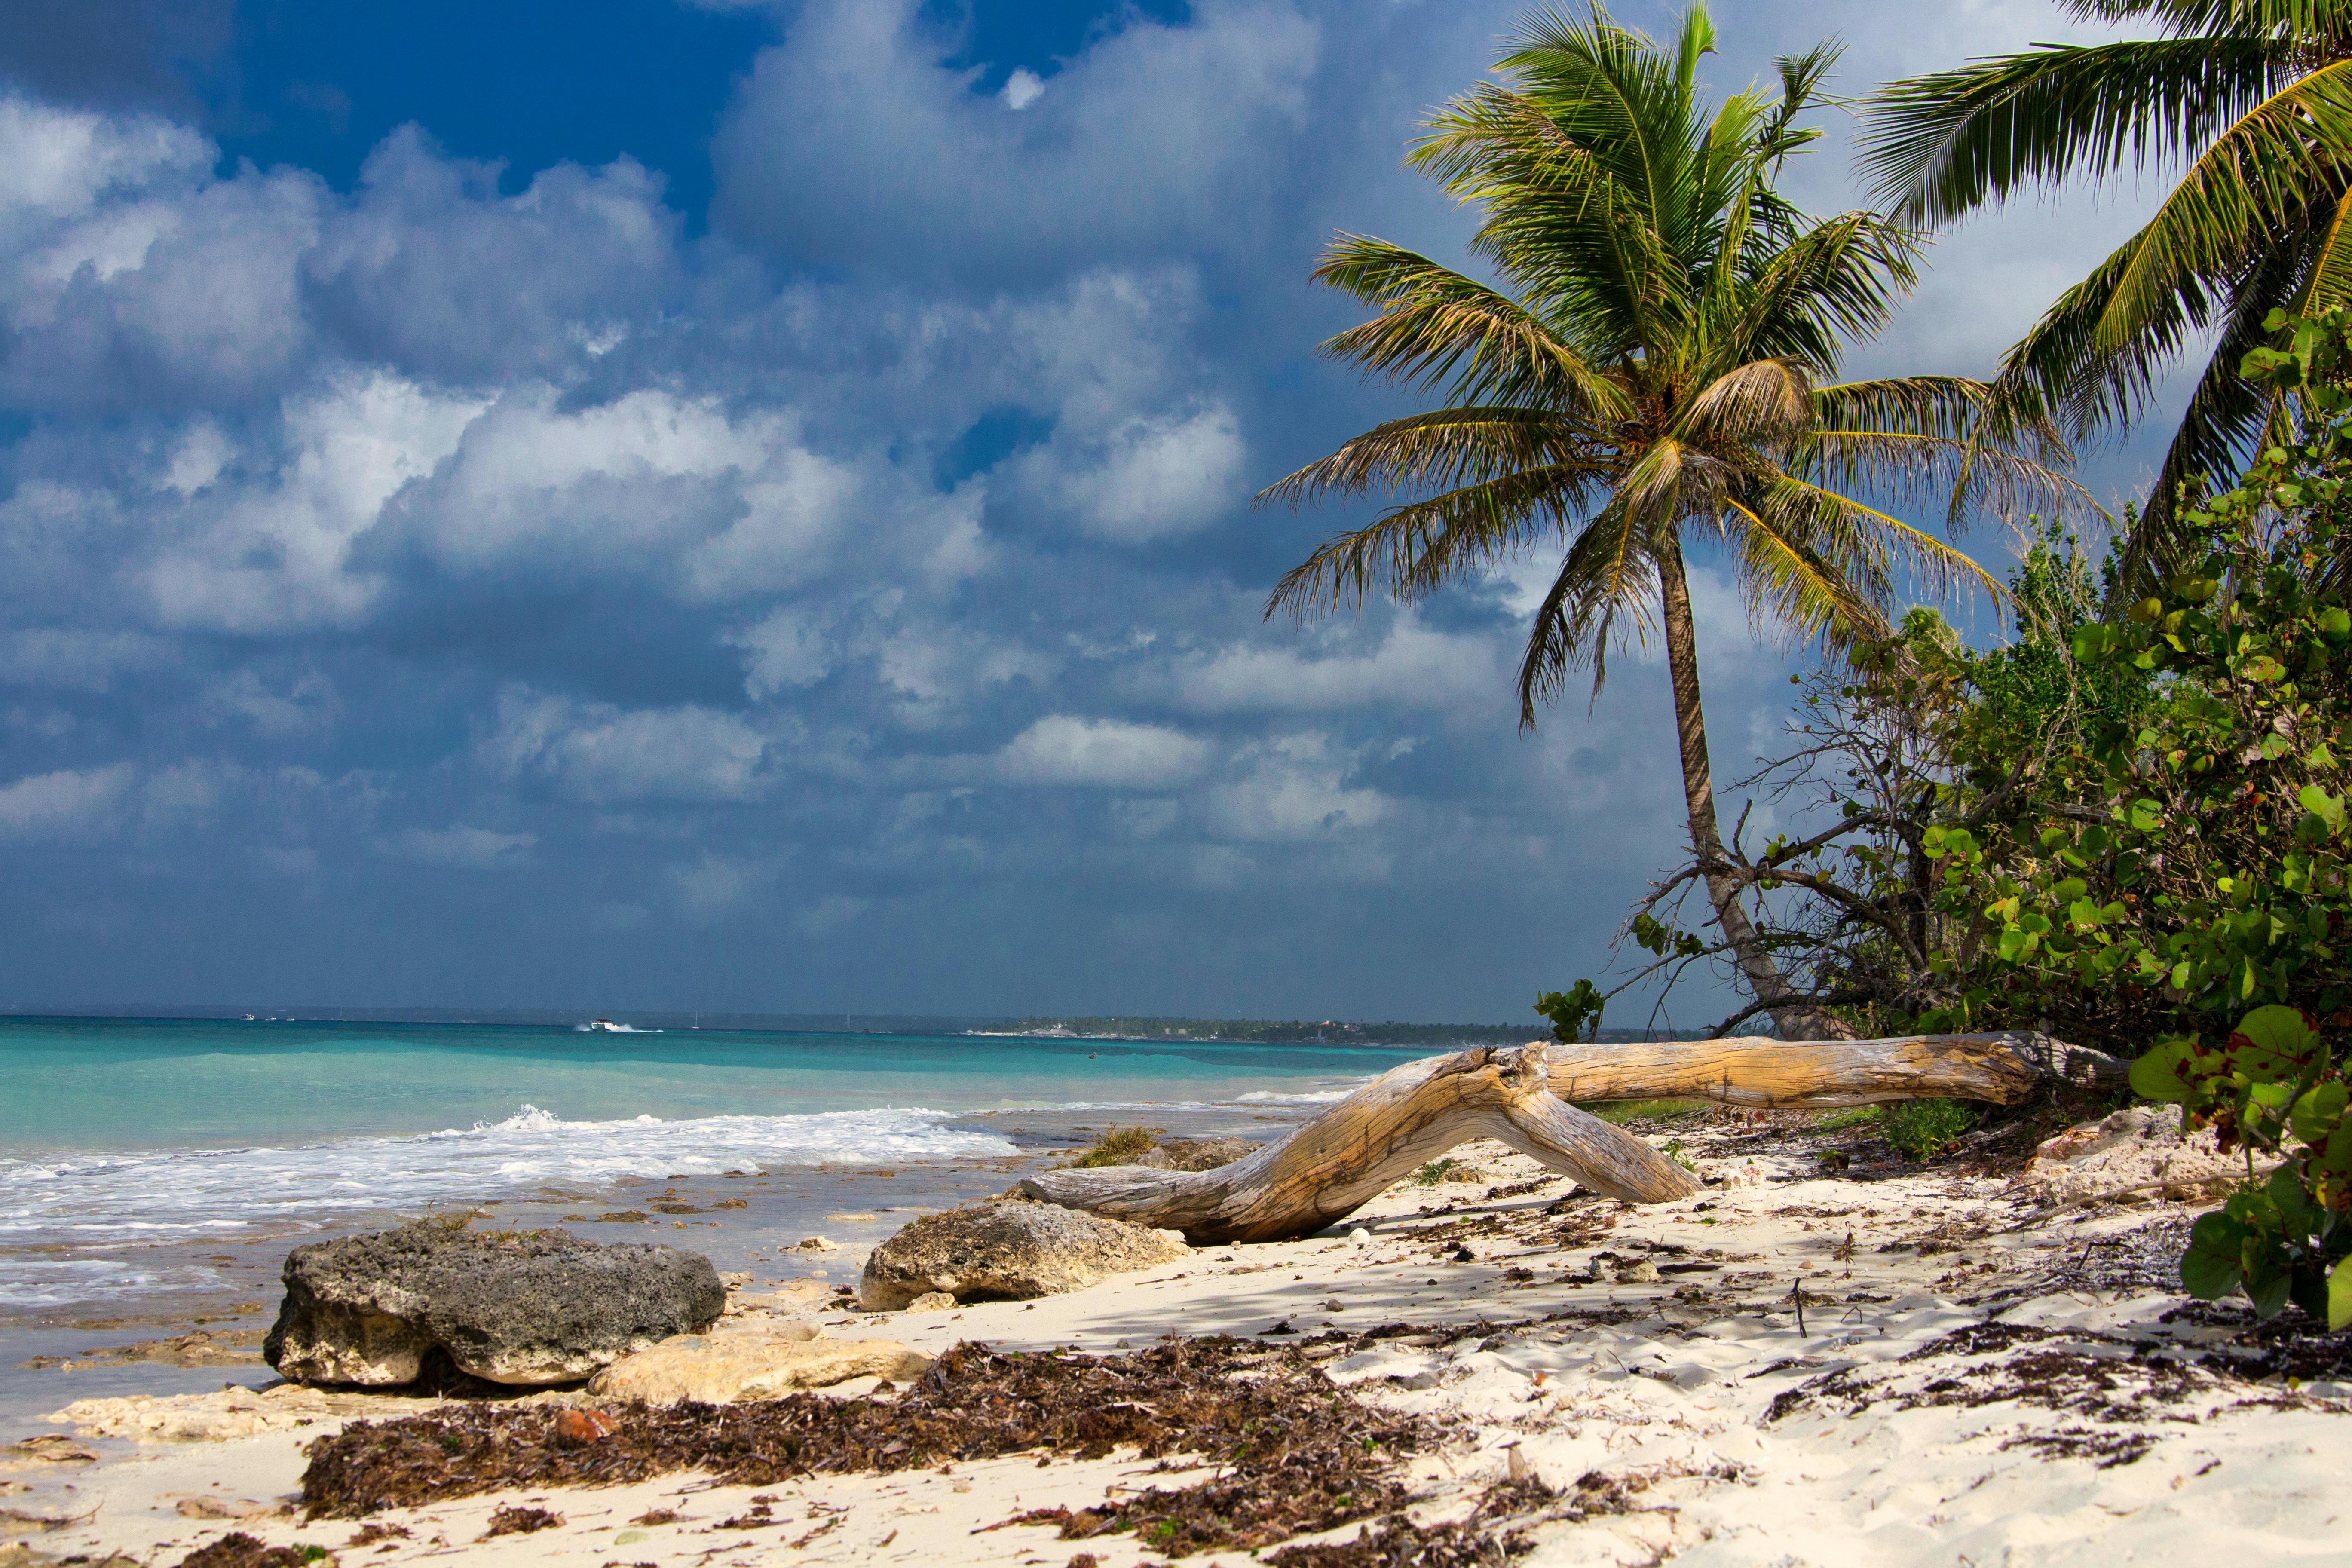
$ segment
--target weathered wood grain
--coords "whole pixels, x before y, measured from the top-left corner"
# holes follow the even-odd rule
[[[1689,1098],[1753,1108],[1828,1108],[1937,1097],[2013,1104],[2047,1081],[2061,1080],[2093,1089],[2116,1088],[2127,1080],[2129,1063],[2037,1033],[1901,1037],[1863,1040],[1790,1042],[1760,1037],[1619,1045],[1554,1045],[1549,1051],[1550,1088],[1563,1099],[1586,1103],[1658,1098]]]

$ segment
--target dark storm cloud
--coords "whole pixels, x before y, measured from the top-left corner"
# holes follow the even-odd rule
[[[628,161],[509,171],[442,152],[429,122],[384,138],[347,191],[299,167],[237,164],[167,108],[80,108],[55,85],[0,101],[0,758],[6,1001],[254,998],[984,1011],[1056,1007],[1509,1017],[1542,985],[1593,970],[1628,895],[1673,852],[1679,803],[1655,659],[1634,647],[1591,713],[1580,695],[1520,736],[1508,689],[1536,563],[1422,607],[1299,627],[1258,615],[1272,577],[1344,517],[1250,512],[1254,489],[1399,405],[1308,354],[1350,312],[1302,283],[1315,247],[1341,226],[1456,256],[1465,221],[1394,164],[1419,112],[1475,79],[1512,6],[1216,1],[1175,24],[1119,13],[1067,57],[978,61],[913,5],[807,0],[744,68],[717,143],[715,221],[676,210],[663,172]],[[1784,653],[1756,641],[1722,576],[1701,570],[1706,668],[1720,773],[1772,742],[1786,691]],[[2039,300],[2017,291],[2093,254],[2095,236],[2040,247],[1993,300],[1965,278],[1879,352],[1979,369]],[[1853,18],[1872,69],[1937,62],[2048,25],[2021,3],[1932,26]],[[1788,37],[1746,13],[1716,80],[1742,85]]]

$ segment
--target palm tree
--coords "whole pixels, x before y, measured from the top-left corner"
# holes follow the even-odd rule
[[[1266,489],[1260,501],[1412,494],[1365,526],[1335,535],[1279,582],[1266,614],[1356,608],[1377,588],[1407,604],[1551,543],[1565,551],[1529,633],[1518,678],[1522,724],[1588,663],[1598,692],[1611,647],[1648,633],[1654,605],[1669,666],[1691,839],[1724,941],[1753,994],[1790,1039],[1844,1032],[1788,985],[1746,910],[1717,822],[1685,560],[1685,537],[1727,550],[1753,616],[1833,647],[1884,635],[1898,572],[1937,589],[1997,585],[1969,559],[1880,508],[1932,495],[1952,518],[2061,488],[2044,463],[2065,454],[2046,426],[2004,424],[1983,384],[1939,377],[1832,382],[1843,342],[1874,333],[1915,277],[1914,235],[1869,212],[1811,219],[1772,189],[1782,161],[1819,133],[1797,126],[1835,56],[1827,47],[1780,63],[1780,93],[1738,93],[1707,117],[1695,80],[1714,33],[1703,8],[1687,12],[1664,50],[1595,6],[1586,18],[1537,12],[1498,63],[1505,85],[1484,84],[1438,112],[1408,159],[1483,216],[1471,247],[1504,281],[1496,288],[1380,239],[1339,235],[1313,274],[1377,312],[1324,345],[1325,353],[1445,405],[1381,425]]]
[[[2173,521],[2182,485],[2228,478],[2256,445],[2284,432],[2287,412],[2273,391],[2250,384],[2237,374],[2243,354],[2264,341],[2273,310],[2302,319],[2352,301],[2352,241],[2345,196],[2352,163],[2352,5],[2344,0],[2059,0],[2074,18],[2155,24],[2161,37],[2088,46],[2045,46],[1885,86],[1868,106],[1864,163],[1900,219],[1945,226],[2021,188],[2179,161],[2186,171],[2147,224],[2053,304],[2004,360],[2004,388],[2057,412],[2074,437],[2137,420],[2160,374],[2201,333],[2218,334],[2126,550],[2129,584],[2162,576],[2179,563]]]

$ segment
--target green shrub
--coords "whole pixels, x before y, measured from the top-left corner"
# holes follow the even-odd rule
[[[2352,1324],[2352,1091],[2310,1018],[2292,1006],[2272,1005],[2253,1009],[2219,1047],[2182,1036],[2163,1043],[2134,1064],[2131,1087],[2148,1099],[2181,1104],[2190,1124],[2214,1126],[2224,1149],[2242,1145],[2247,1152],[2248,1182],[2222,1208],[2199,1216],[2181,1263],[2181,1280],[2192,1295],[2212,1300],[2242,1288],[2261,1317],[2272,1317],[2290,1300],[2336,1331]],[[2268,1181],[2255,1182],[2252,1163],[2257,1152],[2282,1158]]]
[[[1114,1126],[1071,1163],[1073,1169],[1129,1164],[1157,1146],[1162,1130],[1141,1127],[1121,1128]]]
[[[2087,727],[2084,745],[2044,759],[1986,756],[1987,809],[1922,834],[1920,853],[1942,865],[1941,905],[1953,921],[1969,922],[1970,940],[1933,961],[1954,983],[1958,1005],[1921,1018],[1922,1028],[1966,1029],[2026,1016],[2077,1041],[2140,1041],[2173,1032],[2219,1043],[2248,1007],[2278,1003],[2324,1017],[2352,1005],[2352,813],[2347,813],[2343,753],[2352,747],[2352,531],[2345,526],[2352,500],[2352,319],[2334,310],[2245,357],[2245,379],[2295,415],[2230,490],[2184,510],[2179,565],[2121,615],[2073,630],[2070,654],[2080,673],[2146,679],[2145,701]]]
[[[1418,1169],[1411,1178],[1415,1184],[1425,1187],[1437,1185],[1445,1180],[1447,1175],[1459,1163],[1454,1159],[1448,1157],[1432,1161]]]
[[[1923,1161],[1942,1152],[1977,1126],[1981,1117],[1979,1108],[1969,1103],[1947,1099],[1927,1099],[1894,1103],[1884,1108],[1882,1120],[1886,1141],[1909,1160]]]
[[[1885,1114],[1883,1106],[1874,1104],[1834,1110],[1822,1115],[1813,1123],[1816,1131],[1827,1132],[1843,1131],[1855,1127],[1880,1122]]]

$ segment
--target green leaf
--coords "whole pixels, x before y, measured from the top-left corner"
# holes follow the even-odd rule
[[[2291,1113],[2291,1127],[2297,1139],[2309,1145],[2322,1146],[2340,1121],[2352,1100],[2352,1093],[2340,1079],[2319,1084],[2295,1101]]]
[[[2296,1238],[2307,1237],[2319,1227],[2323,1218],[2322,1211],[2313,1203],[2299,1173],[2292,1164],[2284,1164],[2273,1172],[2268,1183],[2268,1194],[2287,1233]]]
[[[2338,1331],[2352,1324],[2352,1257],[2338,1262],[2328,1276],[2327,1305],[2327,1321],[2329,1331]]]
[[[2257,1082],[2295,1079],[2313,1059],[2326,1060],[2325,1046],[2298,1008],[2274,1005],[2254,1009],[2242,1019],[2227,1045],[2232,1068]],[[2251,984],[2252,965],[2245,965]]]
[[[2130,807],[2128,821],[2131,828],[2142,833],[2154,833],[2162,824],[2162,812],[2160,805],[2152,799],[2142,798],[2135,801]]]
[[[2343,797],[2333,795],[2315,784],[2305,784],[2298,794],[2298,801],[2305,809],[2323,822],[2331,835],[2340,835],[2344,829],[2346,815],[2346,804]]]
[[[2181,1259],[2180,1270],[2184,1288],[2192,1295],[2204,1300],[2217,1300],[2237,1287],[2242,1277],[2242,1250],[2248,1228],[2218,1210],[2200,1216],[2193,1226],[2189,1247]]]
[[[2161,1042],[2134,1063],[2129,1075],[2130,1087],[2141,1098],[2160,1102],[2187,1103],[2199,1097],[2198,1077],[2189,1071],[2196,1056],[2196,1041],[2177,1037]]]

